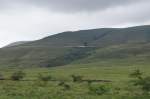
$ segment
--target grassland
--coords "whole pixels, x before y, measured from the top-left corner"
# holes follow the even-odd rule
[[[22,69],[26,74],[25,78],[24,79],[20,81],[4,80],[0,81],[0,99],[149,99],[150,97],[147,95],[141,95],[137,93],[140,91],[138,88],[132,86],[130,82],[131,78],[130,79],[129,74],[133,72],[135,69],[139,69],[143,72],[145,76],[150,74],[150,71],[149,62],[137,63],[131,64],[132,60],[128,61],[130,60],[119,60],[112,60],[105,62],[107,61],[86,64],[70,65],[60,67],[42,68],[38,68]],[[93,81],[92,86],[97,86],[105,85],[110,90],[106,93],[101,95],[90,93],[88,86],[89,88],[89,86],[87,82],[73,82],[71,76],[72,75],[79,75],[83,76],[83,79],[94,80],[109,80],[113,82],[94,82]],[[13,75],[11,74],[21,69],[6,68],[5,70],[4,68],[0,70],[2,75],[4,75],[8,80],[11,75]],[[48,82],[38,80],[38,77],[39,73],[45,75],[51,75],[53,80],[57,80],[55,81],[46,81]],[[59,83],[63,81],[66,84],[70,87],[66,90],[64,86],[60,86]]]

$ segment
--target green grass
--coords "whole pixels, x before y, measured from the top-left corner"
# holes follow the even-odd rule
[[[138,90],[131,85],[129,81],[132,79],[128,75],[133,72],[135,69],[139,69],[143,72],[145,76],[150,74],[150,68],[148,60],[142,63],[134,62],[134,64],[130,64],[133,60],[132,59],[128,60],[123,60],[119,59],[121,60],[116,60],[104,61],[93,63],[86,64],[70,65],[58,67],[46,68],[37,68],[23,69],[23,70],[26,74],[26,78],[25,76],[24,80],[32,80],[30,81],[12,81],[10,80],[0,81],[0,99],[149,99],[150,97],[149,96],[139,95],[137,97],[136,92],[140,90],[138,88]],[[90,94],[89,91],[88,87],[88,83],[84,82],[80,83],[76,83],[72,82],[71,76],[72,74],[76,75],[80,75],[83,76],[83,79],[88,79],[95,80],[93,79],[102,80],[109,80],[113,81],[109,83],[96,82],[92,84],[92,85],[96,86],[103,85],[109,86],[110,90],[109,92],[103,95]],[[46,83],[41,81],[36,80],[39,73],[43,74],[44,75],[50,75],[54,78],[52,79],[57,79],[58,81],[50,81]],[[19,70],[19,69],[8,68],[4,68],[0,70],[3,75],[7,78],[9,78],[12,73]],[[60,81],[66,81],[64,82],[72,87],[68,90],[63,90],[65,89],[61,86],[57,86]],[[116,90],[118,88],[121,90]],[[34,80],[36,81],[31,81]]]

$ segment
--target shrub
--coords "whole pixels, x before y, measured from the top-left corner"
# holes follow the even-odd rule
[[[137,70],[135,71],[129,75],[133,75],[131,76],[135,78],[136,79],[132,81],[134,86],[140,86],[140,87],[145,94],[146,92],[146,94],[150,92],[150,76],[142,77],[142,72],[141,74],[140,70]]]
[[[78,75],[72,75],[71,78],[72,76],[73,82],[81,82],[83,77]]]
[[[149,93],[150,91],[150,77],[144,77],[144,78],[136,80],[134,83],[135,86],[140,86],[140,87],[143,91],[145,93]]]
[[[71,88],[69,84],[64,84],[63,86],[63,90],[70,90]]]
[[[84,46],[88,46],[88,43],[86,42],[83,43]]]
[[[25,74],[23,71],[16,71],[18,72],[14,72],[11,76],[11,79],[14,80],[20,80],[24,78]]]
[[[70,90],[71,88],[69,84],[67,84],[63,81],[61,81],[58,85],[63,87],[63,90]]]
[[[52,76],[50,75],[45,75],[39,74],[38,79],[42,81],[48,81],[52,80]]]
[[[132,74],[131,72],[130,77],[141,79],[142,77],[142,73],[139,69],[137,70],[135,70]]]
[[[0,80],[4,80],[5,79],[3,75],[1,73],[0,75]]]
[[[93,94],[100,95],[106,94],[109,90],[108,87],[105,86],[105,85],[102,85],[98,86],[89,86],[89,92]]]
[[[88,86],[91,86],[92,82],[93,81],[88,80],[90,81],[87,81]]]
[[[64,81],[60,81],[58,84],[58,86],[62,86],[66,83]]]

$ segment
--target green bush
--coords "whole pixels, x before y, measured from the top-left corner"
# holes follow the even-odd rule
[[[136,70],[132,73],[131,72],[130,77],[141,79],[142,78],[142,74],[144,74],[138,69]]]
[[[99,86],[89,86],[89,92],[92,94],[101,95],[106,94],[109,90],[109,88],[105,85],[101,85]]]
[[[78,75],[72,75],[71,78],[72,76],[73,82],[81,82],[83,77]]]
[[[66,83],[64,81],[60,81],[58,84],[58,86],[62,86]]]
[[[11,76],[11,79],[14,80],[20,80],[24,78],[25,74],[23,71],[18,71],[14,72]]]
[[[137,70],[132,73],[130,75],[136,79],[132,80],[134,86],[139,86],[139,88],[141,88],[143,92],[147,94],[148,93],[150,92],[150,76],[143,77],[141,72],[139,71],[141,70]]]
[[[52,80],[52,76],[50,75],[45,75],[39,74],[38,77],[39,80],[44,81],[48,81]]]
[[[145,93],[149,93],[150,91],[150,77],[144,77],[144,78],[136,80],[134,83],[134,85],[139,86],[140,86],[140,87],[143,91]]]
[[[61,81],[58,83],[58,87],[59,86],[63,87],[63,90],[70,90],[71,88],[71,86],[63,81]]]

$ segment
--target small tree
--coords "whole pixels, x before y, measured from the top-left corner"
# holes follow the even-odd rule
[[[11,79],[14,80],[20,80],[24,78],[25,74],[23,71],[16,71],[18,72],[14,72],[11,76]]]
[[[88,46],[88,43],[86,42],[84,42],[84,46]]]

